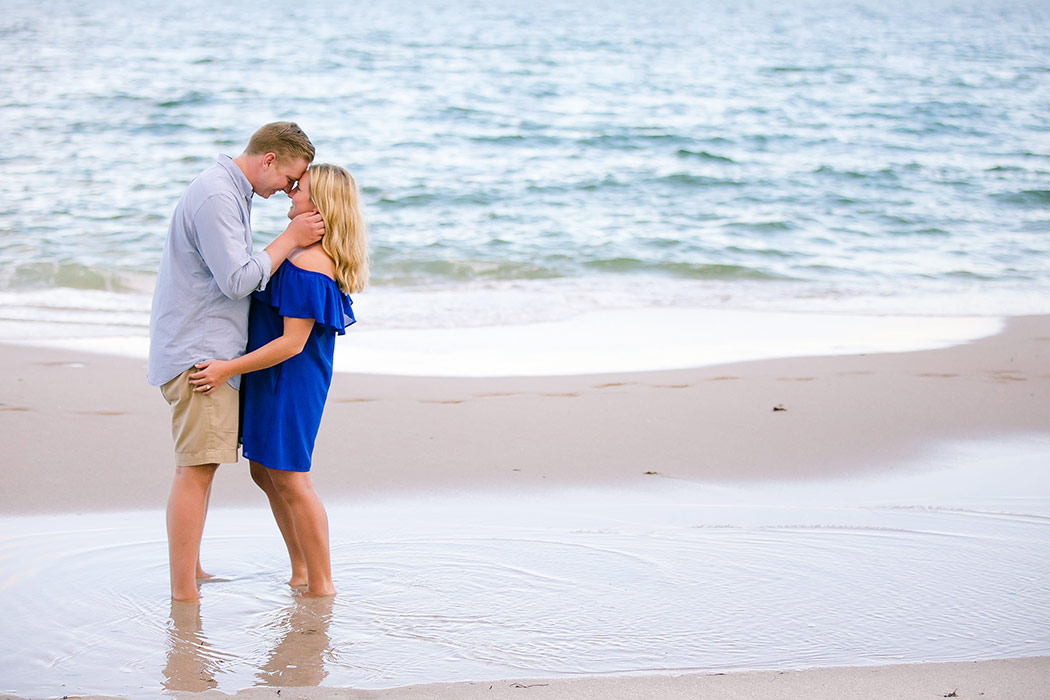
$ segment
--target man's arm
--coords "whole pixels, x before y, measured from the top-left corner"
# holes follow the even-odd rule
[[[267,246],[264,250],[271,260],[270,274],[272,274],[295,248],[309,246],[321,239],[325,231],[322,217],[318,212],[300,214],[293,219],[285,230]]]
[[[274,366],[300,353],[309,337],[316,319],[284,317],[283,322],[283,334],[268,343],[253,351],[232,360],[213,360],[195,364],[197,371],[189,376],[189,382],[194,386],[193,391],[208,394],[234,376]]]
[[[194,215],[198,249],[222,293],[232,299],[242,299],[265,285],[272,273],[294,248],[309,245],[319,240],[324,231],[323,222],[319,214],[304,214],[296,217],[265,251],[252,255],[248,254],[245,243],[245,225],[241,217],[240,205],[233,196],[215,195],[206,200]]]
[[[250,255],[245,241],[246,227],[242,217],[240,205],[233,195],[217,194],[207,198],[193,215],[193,220],[197,238],[197,248],[222,293],[231,299],[242,299],[265,284],[271,273],[267,256],[262,253]]]

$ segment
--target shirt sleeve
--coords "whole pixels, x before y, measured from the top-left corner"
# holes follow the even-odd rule
[[[239,299],[249,296],[253,291],[263,289],[270,278],[271,259],[264,250],[251,256],[248,251],[248,230],[242,218],[241,209],[233,196],[218,194],[207,198],[193,216],[194,227],[196,231],[198,250],[223,294],[232,299]]]

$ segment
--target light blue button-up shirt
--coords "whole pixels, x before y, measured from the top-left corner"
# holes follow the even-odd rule
[[[150,345],[147,382],[159,387],[199,362],[214,359],[227,360],[243,355],[246,345],[250,293],[268,284],[271,272],[271,260],[265,250],[253,255],[250,216],[253,190],[249,181],[230,157],[222,155],[216,164],[198,175],[189,185],[176,206],[162,254],[152,305],[150,324]],[[239,389],[239,375],[228,382]]]

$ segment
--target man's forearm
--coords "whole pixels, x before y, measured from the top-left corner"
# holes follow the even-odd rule
[[[271,242],[263,251],[269,256],[271,263],[270,275],[272,275],[288,256],[297,246],[291,235],[286,230]]]

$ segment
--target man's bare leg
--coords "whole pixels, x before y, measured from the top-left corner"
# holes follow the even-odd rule
[[[196,579],[201,580],[213,578],[213,574],[208,573],[203,570],[200,560],[199,552],[196,564]],[[206,522],[206,518],[210,503],[210,498],[212,487],[212,483],[209,483],[205,499],[205,524]]]
[[[196,582],[201,541],[211,485],[218,464],[206,464],[187,467],[177,467],[167,505],[167,523],[171,595],[174,600],[193,601],[199,598]]]

